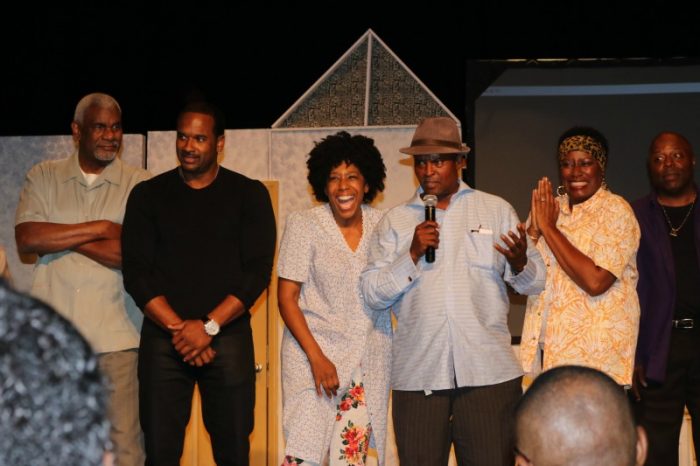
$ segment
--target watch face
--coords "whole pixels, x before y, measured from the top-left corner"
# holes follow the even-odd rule
[[[204,324],[205,331],[208,335],[213,336],[217,335],[219,332],[220,328],[219,324],[215,321],[211,319]]]

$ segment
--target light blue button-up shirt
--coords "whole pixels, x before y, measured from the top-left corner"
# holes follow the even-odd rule
[[[376,228],[370,246],[368,264],[361,277],[361,290],[366,303],[375,310],[394,310],[398,323],[394,338],[392,372],[392,388],[400,390],[440,390],[458,387],[490,385],[514,379],[523,373],[511,347],[511,338],[507,323],[509,305],[506,282],[521,294],[536,294],[544,288],[545,266],[535,247],[528,238],[527,265],[518,275],[513,274],[505,258],[493,247],[503,233],[517,230],[518,219],[513,207],[499,197],[475,190],[460,181],[459,189],[452,197],[446,210],[437,209],[437,221],[440,226],[440,242],[434,263],[426,263],[424,256],[414,265],[409,250],[416,225],[424,221],[425,213],[421,187],[409,202],[391,209]]]

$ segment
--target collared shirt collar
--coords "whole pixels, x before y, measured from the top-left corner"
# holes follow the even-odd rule
[[[62,166],[57,172],[59,182],[64,183],[73,179],[86,186],[86,182],[80,168],[78,158],[77,152],[72,154],[67,163]],[[90,187],[95,187],[101,185],[104,181],[117,186],[121,183],[122,168],[121,165],[121,160],[117,157],[108,165],[104,168],[95,181]]]
[[[424,192],[423,188],[420,185],[412,197],[408,202],[408,206],[413,206],[424,207],[422,196]],[[456,197],[464,195],[465,193],[473,191],[473,188],[466,184],[464,181],[460,180],[458,190],[454,193],[450,199],[450,205]]]
[[[605,202],[605,198],[608,192],[605,188],[601,187],[588,199],[580,203],[573,206],[577,213],[580,212],[584,213],[594,211],[599,208],[601,202]],[[560,207],[560,212],[564,215],[572,215],[574,210],[570,207],[568,194],[559,197]]]

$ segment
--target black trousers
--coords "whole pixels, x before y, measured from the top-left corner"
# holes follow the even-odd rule
[[[522,376],[499,384],[477,387],[465,387],[449,390],[436,391],[426,396],[423,391],[405,391],[393,390],[393,421],[399,457],[402,466],[434,466],[447,465],[451,444],[454,443],[457,460],[460,466],[511,466],[514,461],[513,453],[514,407],[522,395]]]
[[[648,381],[648,388],[640,387],[642,401],[632,403],[638,423],[644,427],[648,435],[649,447],[646,466],[657,466],[677,465],[679,460],[679,437],[682,425],[685,405],[692,416],[692,427],[696,456],[699,452],[700,444],[700,329],[672,329],[666,380],[661,384]]]
[[[182,357],[174,349],[168,337],[164,333],[164,337],[142,337],[139,355],[138,374],[139,378],[140,418],[145,440],[146,465],[161,466],[179,466],[183,448],[185,430],[190,417],[192,396],[195,382],[199,385],[202,402],[202,415],[205,426],[211,438],[215,462],[220,466],[241,466],[249,464],[249,439],[254,423],[255,383],[254,362],[252,356],[252,340],[246,342],[248,335],[220,335],[214,338],[212,345],[217,354],[213,362],[200,368],[194,367],[182,361]]]

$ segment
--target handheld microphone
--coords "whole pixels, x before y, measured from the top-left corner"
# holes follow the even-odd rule
[[[425,221],[435,221],[436,217],[436,207],[438,199],[436,195],[427,194],[422,197],[425,207]],[[427,263],[433,263],[435,260],[435,247],[429,246],[426,250],[425,255],[425,259]]]

